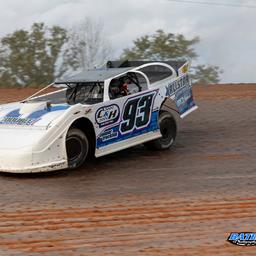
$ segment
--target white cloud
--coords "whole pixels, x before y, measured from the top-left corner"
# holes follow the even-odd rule
[[[23,28],[27,28],[34,22],[42,21],[50,25],[57,24],[65,27],[71,26],[86,17],[91,17],[97,21],[100,20],[104,23],[106,33],[115,50],[115,55],[118,56],[123,48],[131,45],[133,40],[137,37],[149,33],[153,33],[156,29],[160,28],[173,33],[182,33],[191,38],[197,35],[201,37],[201,42],[195,47],[200,57],[196,62],[213,64],[221,66],[225,71],[223,78],[223,82],[256,82],[254,56],[256,41],[256,34],[253,27],[256,21],[256,9],[207,6],[203,6],[190,4],[169,2],[168,0],[131,0],[127,1],[121,0],[53,0],[49,1],[43,0],[0,0],[1,13],[0,20],[0,37],[16,29]],[[242,1],[248,4],[256,4],[254,0]],[[242,3],[237,0],[231,0],[235,3]]]

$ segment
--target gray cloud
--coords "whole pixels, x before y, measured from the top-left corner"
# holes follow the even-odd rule
[[[174,3],[167,0],[131,0],[127,1],[121,0],[53,0],[49,1],[43,0],[28,0],[24,1],[18,0],[0,0],[1,11],[0,22],[0,37],[18,28],[27,28],[34,22],[42,21],[50,25],[56,24],[67,27],[79,22],[85,17],[89,17],[101,21],[104,25],[106,34],[115,49],[115,55],[118,56],[123,48],[131,45],[134,38],[149,33],[153,33],[156,29],[160,28],[173,33],[182,33],[191,38],[197,35],[201,37],[201,42],[195,47],[200,56],[195,63],[207,63],[217,65],[224,69],[223,82],[256,82],[255,65],[254,57],[256,41],[256,33],[254,33],[254,25],[256,22],[256,9],[219,7],[194,5],[190,4]],[[234,3],[255,4],[256,6],[256,1],[249,0],[245,1],[233,0]]]

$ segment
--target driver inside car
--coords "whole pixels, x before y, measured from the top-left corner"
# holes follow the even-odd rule
[[[114,80],[110,87],[110,92],[112,100],[113,98],[117,98],[129,95],[130,93],[128,87],[131,82],[129,78],[126,78],[121,80],[115,81]]]
[[[129,85],[131,82],[129,78],[125,78],[121,86],[120,87],[120,92],[122,96],[126,96],[130,94],[129,89],[128,90]]]

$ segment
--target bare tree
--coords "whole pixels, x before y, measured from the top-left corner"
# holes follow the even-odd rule
[[[70,29],[68,33],[69,39],[67,43],[62,65],[64,70],[74,71],[79,70],[86,70],[98,66],[102,66],[108,59],[111,55],[112,51],[109,41],[105,37],[103,24],[100,22],[95,22],[89,18],[85,18],[80,24],[74,26]]]

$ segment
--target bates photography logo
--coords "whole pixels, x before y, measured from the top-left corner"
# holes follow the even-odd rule
[[[236,245],[243,246],[255,246],[256,244],[256,233],[244,232],[240,232],[242,233],[231,233],[228,239],[229,242]]]

